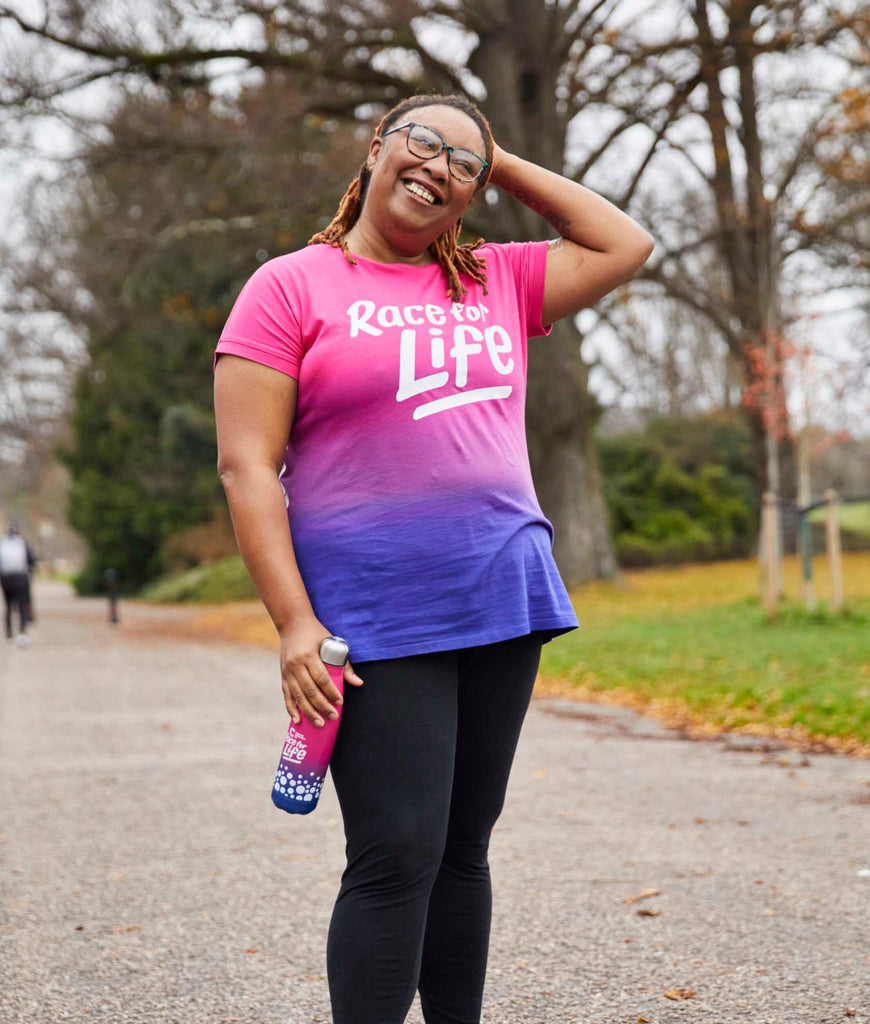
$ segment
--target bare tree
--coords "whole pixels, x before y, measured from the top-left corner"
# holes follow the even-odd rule
[[[784,413],[781,338],[786,337],[805,307],[799,301],[812,275],[827,288],[852,289],[866,300],[870,282],[865,255],[870,206],[867,200],[868,164],[857,159],[858,146],[867,157],[869,92],[866,81],[870,17],[861,5],[799,0],[786,4],[764,0],[695,0],[683,4],[679,30],[654,49],[639,24],[612,42],[629,67],[607,93],[609,105],[623,108],[625,118],[640,119],[657,135],[659,160],[693,197],[693,223],[674,221],[673,211],[650,199],[643,202],[647,225],[661,243],[659,258],[649,262],[638,277],[657,284],[664,293],[704,318],[727,346],[747,392],[760,382]],[[773,424],[762,406],[751,409],[760,484],[779,490],[779,467],[774,434],[788,434],[787,423]],[[665,107],[668,93],[676,116],[668,120],[662,112]],[[642,66],[630,66],[640,51],[647,54]],[[617,94],[633,85],[621,105]],[[647,98],[637,103],[643,83]],[[707,268],[699,275],[698,260]]]

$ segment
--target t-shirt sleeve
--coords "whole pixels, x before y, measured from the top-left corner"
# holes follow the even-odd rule
[[[539,242],[514,242],[503,246],[508,253],[516,284],[517,294],[524,306],[526,332],[529,337],[543,336],[550,333],[552,325],[544,325],[542,321],[547,255],[549,243],[545,241]]]
[[[297,379],[303,352],[303,341],[291,271],[281,258],[267,262],[257,270],[246,283],[233,306],[222,332],[214,356],[214,366],[220,354],[237,355],[271,367]]]

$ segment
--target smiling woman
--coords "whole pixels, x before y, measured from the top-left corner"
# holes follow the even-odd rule
[[[342,717],[330,768],[343,815],[348,859],[327,937],[327,963],[334,1024],[401,1024],[418,989],[426,1024],[480,1021],[492,908],[487,845],[501,810],[513,758],[544,644],[578,623],[552,556],[552,530],[535,496],[526,447],[524,411],[529,338],[548,334],[550,323],[598,299],[632,275],[650,254],[653,240],[641,227],[594,192],[498,148],[483,113],[460,96],[417,96],[401,102],[378,124],[364,164],[348,188],[331,223],[305,249],[267,262],[250,278],[232,310],[215,353],[215,398],[220,470],[242,555],[281,638],[280,666],[285,705],[294,722]],[[558,243],[460,244],[462,216],[486,183],[503,188],[541,214],[562,236]],[[355,665],[345,666],[342,696],[319,657],[320,642],[331,633],[347,639]]]

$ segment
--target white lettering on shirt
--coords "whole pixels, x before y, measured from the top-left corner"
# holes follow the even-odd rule
[[[498,325],[492,325],[484,330],[484,337],[493,366],[499,373],[506,374],[511,373],[514,367],[514,360],[510,357],[506,362],[501,359],[501,354],[512,352],[512,342],[510,336],[504,328]],[[495,339],[500,338],[500,342]]]
[[[442,387],[449,382],[449,375],[447,371],[432,374],[419,378],[415,378],[416,350],[416,332],[410,328],[402,331],[400,341],[400,362],[399,385],[396,397],[398,401],[402,401],[426,391]]]
[[[348,308],[347,314],[350,318],[350,337],[354,338],[362,331],[374,336],[379,336],[384,333],[381,329],[371,326],[367,322],[375,311],[375,303],[370,300],[358,300]]]
[[[398,306],[388,306],[390,305],[379,308],[377,315],[377,319],[379,324],[384,327],[388,327],[392,326],[399,327],[404,326],[404,322]]]
[[[459,326],[455,328],[453,336],[454,344],[449,353],[456,361],[456,383],[457,387],[463,387],[467,384],[468,376],[468,356],[477,354],[482,351],[482,345],[476,343],[468,344],[465,337],[470,336],[481,341],[483,340],[483,334],[476,328],[469,326]]]
[[[452,302],[447,309],[434,303],[422,304],[377,306],[372,300],[361,299],[352,303],[347,310],[350,339],[365,334],[380,338],[388,328],[401,328],[399,336],[399,377],[395,400],[402,402],[422,396],[429,399],[414,407],[413,418],[417,420],[461,405],[506,398],[511,395],[513,388],[511,384],[467,388],[483,372],[486,364],[480,364],[477,359],[485,352],[492,369],[502,376],[512,373],[515,367],[512,339],[507,330],[498,324],[477,327],[486,323],[491,310],[484,305]],[[420,339],[422,350],[418,353],[418,333],[415,327],[431,324]],[[457,392],[445,395],[442,390],[451,383],[451,375]],[[446,339],[442,327],[451,321],[453,325]],[[429,344],[426,353],[425,339],[427,332]],[[446,364],[448,355],[453,366]]]

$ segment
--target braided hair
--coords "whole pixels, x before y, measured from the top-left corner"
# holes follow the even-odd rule
[[[462,218],[430,244],[428,251],[443,270],[448,280],[448,296],[457,302],[468,292],[459,275],[465,274],[485,288],[487,279],[485,261],[474,253],[485,242],[481,237],[474,243],[459,244]],[[369,168],[364,163],[358,174],[349,185],[332,220],[326,228],[312,237],[308,244],[327,244],[341,249],[349,263],[357,265],[348,249],[345,236],[359,219],[371,175]],[[486,161],[491,169],[494,143],[489,123],[477,106],[461,96],[432,94],[406,98],[385,114],[377,126],[375,137],[381,137],[385,131],[413,109],[431,106],[447,106],[458,110],[470,117],[478,126],[483,137]],[[484,187],[489,175],[482,175],[476,186],[476,192]]]

